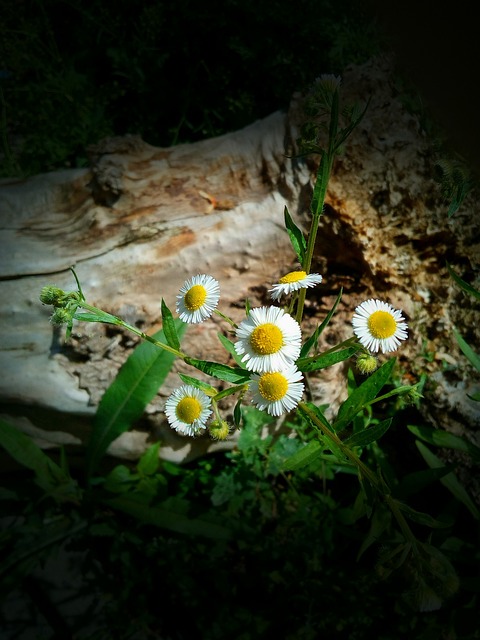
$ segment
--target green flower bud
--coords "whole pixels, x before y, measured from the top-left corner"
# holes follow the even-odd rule
[[[208,428],[211,438],[215,440],[226,440],[230,433],[230,428],[227,422],[223,420],[213,420],[210,424]]]
[[[40,294],[40,300],[43,304],[50,305],[58,306],[65,295],[65,292],[59,288],[53,285],[49,285],[43,287]]]
[[[378,361],[376,357],[368,353],[363,352],[357,356],[356,364],[357,368],[361,374],[366,375],[373,373],[377,369],[378,365]]]
[[[402,397],[405,402],[410,404],[414,404],[424,396],[419,392],[417,384],[409,389]]]
[[[50,319],[51,323],[58,326],[69,323],[71,320],[71,313],[67,309],[61,308],[56,308]]]

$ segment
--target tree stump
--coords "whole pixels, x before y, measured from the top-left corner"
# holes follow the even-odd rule
[[[248,296],[251,306],[269,304],[268,289],[283,274],[297,266],[283,223],[285,205],[300,228],[309,229],[309,206],[318,158],[297,156],[296,141],[302,121],[299,96],[294,96],[288,112],[276,112],[244,129],[209,140],[167,148],[155,148],[136,136],[107,139],[92,148],[89,168],[53,172],[22,180],[4,180],[0,185],[1,215],[1,364],[1,417],[31,436],[45,449],[65,445],[72,454],[82,456],[96,407],[102,395],[137,342],[136,337],[108,325],[76,323],[70,342],[64,343],[64,332],[49,324],[50,310],[39,303],[40,289],[48,283],[70,291],[76,287],[69,267],[74,265],[88,301],[151,334],[161,327],[161,298],[174,311],[177,292],[186,279],[198,273],[212,274],[221,286],[220,310],[239,322],[244,316],[244,301]],[[343,78],[342,98],[371,104],[333,168],[312,269],[324,276],[323,284],[308,292],[304,327],[307,335],[328,313],[341,287],[345,290],[339,307],[320,343],[326,348],[352,335],[351,319],[355,306],[371,296],[386,300],[403,310],[409,325],[409,337],[396,354],[407,380],[417,381],[422,372],[429,374],[421,409],[425,422],[478,441],[479,405],[467,397],[479,389],[479,377],[458,348],[452,332],[455,326],[473,346],[479,343],[478,307],[451,279],[446,268],[447,260],[461,277],[478,286],[479,205],[471,194],[453,219],[446,216],[448,207],[433,176],[436,158],[416,116],[407,111],[395,87],[393,60],[386,56],[348,69]],[[162,440],[161,457],[180,462],[235,444],[235,439],[214,444],[207,436],[194,439],[179,436],[169,428],[163,413],[164,400],[179,383],[178,372],[188,370],[178,361],[140,422],[110,445],[109,455],[135,461],[153,441]],[[181,347],[192,357],[229,362],[216,334],[228,328],[217,315],[202,324],[189,326]],[[346,396],[345,363],[310,376],[314,399],[334,411]]]

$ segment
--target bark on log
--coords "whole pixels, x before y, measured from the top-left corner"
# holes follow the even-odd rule
[[[21,181],[4,181],[0,186],[1,223],[0,292],[3,304],[0,312],[2,377],[0,382],[1,416],[49,448],[64,442],[81,455],[97,403],[138,340],[111,326],[76,323],[70,343],[48,323],[49,310],[37,300],[42,285],[52,283],[69,291],[75,287],[69,267],[74,264],[89,302],[123,318],[150,333],[160,328],[160,298],[173,310],[178,289],[191,274],[209,273],[220,281],[222,295],[219,308],[239,322],[244,316],[244,299],[248,297],[252,306],[268,303],[267,290],[279,276],[297,265],[282,222],[285,204],[299,225],[307,229],[316,159],[294,157],[301,118],[296,98],[287,113],[278,112],[240,131],[190,145],[156,149],[136,136],[108,139],[93,148],[90,168],[49,173]],[[395,88],[392,60],[384,57],[350,69],[343,79],[343,96],[363,102],[371,99],[365,118],[349,140],[344,155],[336,161],[315,255],[314,270],[323,274],[324,282],[307,296],[305,331],[313,330],[324,317],[343,285],[343,300],[326,333],[325,346],[350,337],[353,308],[367,297],[377,296],[404,310],[410,326],[410,338],[398,352],[398,360],[414,378],[424,371],[430,374],[422,410],[426,421],[479,443],[479,405],[467,397],[479,389],[479,378],[458,349],[451,330],[455,325],[474,347],[479,344],[478,306],[451,281],[446,269],[446,259],[460,275],[478,286],[479,202],[470,195],[455,218],[447,219],[447,207],[433,178],[435,157],[416,117],[405,109]],[[170,431],[162,411],[165,399],[179,381],[177,371],[187,369],[178,361],[155,401],[150,404],[142,422],[114,442],[109,451],[111,455],[135,460],[157,437],[163,441],[161,456],[181,462],[232,443],[214,444],[207,437],[190,440]],[[226,327],[216,317],[188,329],[183,350],[195,357],[228,362],[215,334]],[[334,410],[345,396],[345,366],[338,365],[311,378],[315,398]]]

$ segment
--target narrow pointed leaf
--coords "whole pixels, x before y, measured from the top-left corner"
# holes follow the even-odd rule
[[[426,513],[415,510],[406,504],[401,502],[397,501],[397,505],[404,515],[414,522],[433,528],[443,528],[450,527],[453,523],[453,521],[441,521],[434,518],[430,515]]]
[[[170,310],[162,297],[161,304],[162,324],[162,328],[164,333],[167,344],[178,351],[180,350],[180,343],[176,327],[176,323]]]
[[[346,360],[354,355],[359,348],[355,346],[352,346],[345,349],[324,354],[320,354],[317,356],[309,358],[299,358],[296,363],[299,370],[305,373],[326,368]]]
[[[188,357],[184,359],[186,363],[215,378],[236,384],[242,384],[248,382],[250,378],[250,372],[239,367],[233,367],[213,362],[195,359]]]
[[[290,215],[286,205],[284,211],[284,216],[285,226],[293,248],[301,265],[305,264],[304,263],[306,248],[306,240],[302,231],[296,225]]]
[[[347,426],[359,411],[375,398],[381,389],[389,379],[394,366],[396,359],[392,358],[383,365],[376,371],[364,382],[354,390],[350,396],[341,405],[337,415],[337,419],[333,425],[334,431],[339,432]]]
[[[323,445],[317,440],[312,440],[302,448],[283,462],[283,470],[288,471],[294,471],[302,468],[312,463],[320,457],[324,449]]]
[[[480,300],[480,291],[478,290],[462,279],[457,275],[448,262],[446,265],[450,275],[460,288],[463,289],[467,293],[471,295]]]
[[[168,374],[175,359],[174,355],[146,341],[138,345],[120,369],[114,381],[105,392],[99,404],[94,420],[93,428],[87,449],[86,466],[88,477],[92,474],[112,441],[126,431],[131,428],[132,424],[142,416],[146,406],[154,397]],[[160,341],[166,340],[162,329],[152,337]],[[180,336],[185,329],[185,325],[178,320],[177,330]]]
[[[381,422],[356,433],[343,441],[350,447],[364,447],[381,438],[388,430],[392,422],[392,418],[389,418]]]
[[[460,348],[465,356],[476,370],[480,372],[480,356],[478,356],[455,328],[454,327],[453,332],[458,343]]]
[[[302,347],[300,355],[300,359],[305,358],[314,346],[316,347],[319,337],[325,328],[328,324],[336,309],[341,299],[343,292],[343,287],[342,287],[336,299],[332,308],[322,322],[316,329],[312,335],[307,339]]]
[[[217,393],[217,389],[210,385],[204,382],[192,377],[185,374],[179,372],[178,374],[179,376],[185,384],[191,385],[196,388],[202,391],[207,395],[211,397],[215,396]]]
[[[480,462],[480,448],[464,438],[443,430],[425,426],[406,425],[409,431],[426,442],[433,445],[462,451],[471,455],[475,461]]]
[[[238,355],[235,349],[234,343],[225,336],[218,331],[217,335],[221,343],[227,351],[233,358],[238,365],[242,368],[245,368],[245,366],[241,359],[243,356]]]

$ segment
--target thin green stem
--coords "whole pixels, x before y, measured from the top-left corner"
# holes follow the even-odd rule
[[[125,328],[136,335],[160,348],[173,354],[184,361],[187,356],[184,353],[174,348],[169,345],[159,341],[133,326],[127,323],[120,318],[107,313],[102,310],[91,305],[83,301],[81,301],[78,306],[100,316],[104,316],[105,318],[104,322]]]
[[[357,468],[359,472],[381,496],[390,509],[398,524],[406,540],[410,542],[415,553],[418,553],[418,547],[416,539],[400,509],[397,502],[391,495],[388,488],[362,460],[338,437],[338,435],[328,428],[327,424],[318,419],[314,412],[304,403],[300,402],[298,406],[300,410],[306,414],[313,424],[315,424],[322,432]]]
[[[224,320],[234,328],[238,328],[238,325],[232,320],[227,316],[221,312],[217,309],[216,308],[213,312]]]

